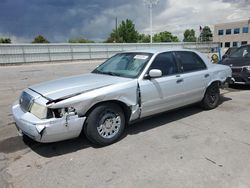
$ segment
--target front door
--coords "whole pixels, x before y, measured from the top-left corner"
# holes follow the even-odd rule
[[[158,78],[144,79],[140,80],[139,83],[141,94],[141,105],[142,109],[141,113],[141,117],[145,117],[151,115],[168,110],[178,107],[181,103],[181,98],[180,98],[182,87],[182,83],[183,81],[179,74],[179,70],[172,52],[165,52],[157,55],[155,59],[151,65],[148,71],[152,69],[158,69],[162,71],[162,76]]]

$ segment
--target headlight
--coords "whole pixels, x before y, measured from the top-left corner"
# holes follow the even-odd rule
[[[31,113],[37,117],[41,119],[43,119],[47,118],[47,115],[48,111],[47,107],[41,105],[35,102],[34,102],[31,107],[30,112]]]

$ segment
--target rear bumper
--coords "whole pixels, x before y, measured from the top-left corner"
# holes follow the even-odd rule
[[[77,137],[80,135],[83,125],[85,121],[86,117],[78,117],[78,115],[68,117],[68,118],[64,117],[62,118],[40,119],[28,112],[24,112],[21,108],[19,104],[17,104],[17,103],[13,105],[12,110],[13,116],[19,133],[24,134],[36,141],[41,142],[54,142],[68,139]]]

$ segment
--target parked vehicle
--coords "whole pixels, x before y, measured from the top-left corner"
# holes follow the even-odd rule
[[[19,100],[13,105],[12,109],[17,128],[21,133],[39,142],[53,142],[78,137],[83,130],[89,140],[100,145],[108,145],[118,140],[124,131],[125,125],[149,116],[166,111],[194,103],[200,102],[204,109],[212,109],[218,106],[220,95],[219,87],[231,77],[231,70],[228,66],[212,64],[208,58],[199,52],[191,50],[178,50],[161,51],[157,50],[149,50],[126,52],[117,54],[106,61],[90,73],[47,82],[31,86],[23,91]]]
[[[224,59],[221,63],[221,64],[226,65],[231,67],[232,71],[233,83],[238,84],[250,84],[250,45],[245,45],[240,47],[236,50],[236,51]]]

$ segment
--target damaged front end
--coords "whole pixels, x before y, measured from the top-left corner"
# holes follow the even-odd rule
[[[13,115],[16,122],[17,129],[22,133],[39,142],[53,142],[78,137],[81,132],[86,117],[79,117],[76,111],[73,107],[70,107],[58,109],[51,109],[46,106],[48,100],[37,93],[31,90],[27,89],[22,94],[19,101],[14,104],[12,108]]]

